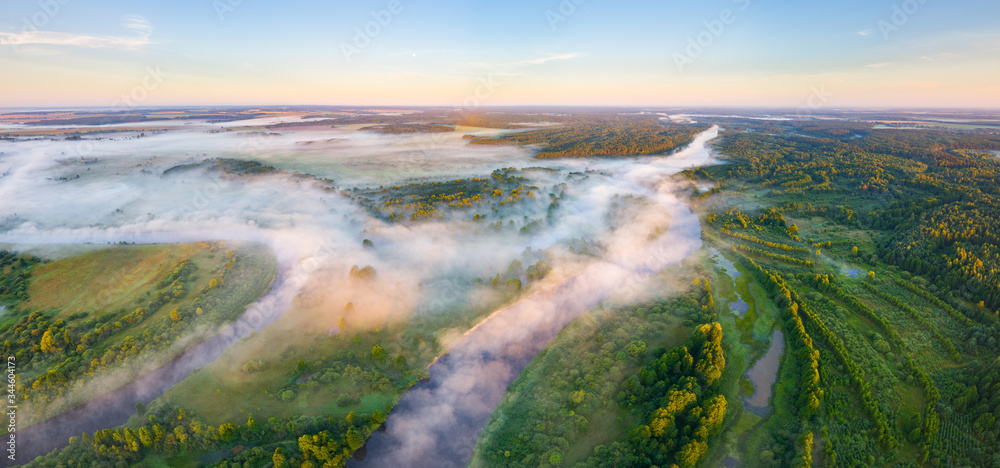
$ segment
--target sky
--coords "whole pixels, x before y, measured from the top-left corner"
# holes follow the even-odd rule
[[[10,0],[0,3],[0,107],[247,105],[422,105],[467,107],[525,105],[637,106],[898,107],[1000,107],[1000,3],[995,0],[768,0],[510,0],[502,2],[443,0],[340,0],[279,2],[258,0]]]

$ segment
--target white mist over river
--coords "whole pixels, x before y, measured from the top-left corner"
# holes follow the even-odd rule
[[[566,278],[493,315],[473,333],[451,345],[450,354],[431,368],[431,382],[416,387],[390,416],[387,433],[373,435],[366,464],[422,459],[424,453],[446,453],[457,465],[467,461],[482,426],[517,372],[569,321],[608,296],[685,258],[701,245],[699,220],[673,193],[667,177],[685,169],[714,162],[706,143],[718,135],[718,127],[703,132],[685,149],[673,155],[627,158],[537,160],[517,147],[472,147],[455,135],[388,136],[342,129],[314,129],[267,134],[240,130],[231,123],[194,125],[160,133],[120,132],[82,141],[37,139],[0,142],[0,243],[41,253],[51,244],[164,243],[221,239],[255,241],[270,246],[279,259],[280,278],[273,291],[249,308],[239,323],[224,328],[225,334],[205,356],[216,356],[239,337],[276,319],[320,271],[347,271],[353,265],[374,265],[385,284],[394,284],[408,300],[398,321],[442,304],[436,289],[423,286],[443,278],[491,277],[528,249],[564,251],[566,241],[588,238],[605,247],[602,257],[562,270]],[[394,225],[374,217],[353,199],[351,188],[484,176],[501,167],[545,167],[553,170],[521,172],[538,190],[538,197],[518,205],[516,215],[502,220],[518,227],[545,216],[550,192],[563,192],[559,218],[532,235],[489,232],[467,221],[448,219]],[[266,175],[238,176],[202,168],[164,173],[173,167],[218,157],[260,161],[290,172]],[[142,388],[144,400],[160,394],[205,359],[195,359]],[[641,197],[649,202],[629,219],[612,226],[617,196]],[[89,426],[74,429],[75,434],[125,422],[99,418]],[[337,190],[328,190],[329,183],[290,175],[295,171],[331,179]],[[670,219],[667,232],[651,242],[649,237]],[[468,292],[447,299],[464,304],[474,296]],[[374,240],[375,249],[360,249],[363,239]]]

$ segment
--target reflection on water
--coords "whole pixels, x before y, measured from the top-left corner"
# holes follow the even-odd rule
[[[715,247],[709,249],[709,259],[715,262],[718,266],[720,272],[728,275],[734,280],[742,275],[733,263],[722,255]],[[729,304],[731,312],[741,318],[746,314],[750,307],[738,290],[735,290],[735,281],[733,281],[734,289],[737,296],[737,300]]]
[[[764,357],[759,360],[746,374],[755,389],[753,396],[743,398],[745,408],[758,416],[766,416],[771,410],[769,403],[776,380],[781,357],[784,350],[783,332],[777,329],[773,333],[770,347]]]
[[[854,268],[843,266],[841,269],[841,273],[849,278],[859,278],[865,275],[863,270],[859,268]]]

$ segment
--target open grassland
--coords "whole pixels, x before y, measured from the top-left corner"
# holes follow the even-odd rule
[[[83,403],[96,396],[88,388],[88,383],[100,378],[102,387],[112,389],[138,377],[144,366],[160,366],[170,361],[191,345],[207,337],[217,326],[236,319],[248,306],[268,290],[276,274],[277,262],[267,247],[257,244],[228,244],[220,242],[201,242],[193,244],[167,245],[120,245],[35,265],[24,271],[26,293],[0,321],[4,352],[16,358],[19,365],[18,393],[27,416],[23,424],[46,419]]]
[[[200,247],[196,244],[174,244],[170,245],[151,245],[119,246],[47,263],[38,267],[33,273],[29,288],[29,300],[21,306],[25,309],[48,311],[57,311],[60,318],[80,312],[91,312],[99,315],[112,312],[122,308],[130,308],[143,299],[144,295],[182,259],[190,259],[203,271],[215,270],[224,263],[224,258]]]

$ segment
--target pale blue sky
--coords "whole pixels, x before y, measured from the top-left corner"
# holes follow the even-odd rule
[[[820,1],[708,0],[626,1],[588,0],[480,2],[400,0],[386,27],[369,26],[373,12],[389,9],[390,1],[322,1],[266,2],[261,0],[135,1],[93,0],[20,0],[0,3],[0,106],[110,105],[125,96],[141,97],[138,105],[253,104],[301,104],[454,105],[475,100],[483,105],[744,105],[803,106],[818,89],[826,106],[1000,106],[1000,3],[994,0]],[[356,27],[374,33],[365,47],[355,45]],[[704,48],[687,47],[701,36]],[[347,59],[343,45],[357,46]]]

